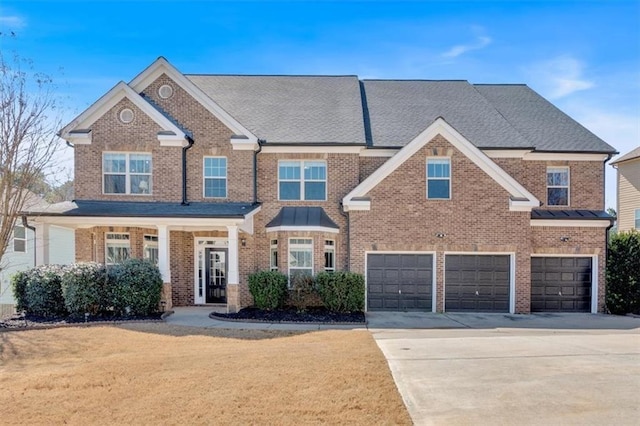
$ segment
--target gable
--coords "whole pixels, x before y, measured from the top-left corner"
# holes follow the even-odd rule
[[[469,159],[503,188],[507,191],[509,209],[513,211],[528,211],[540,205],[539,200],[512,177],[508,174],[440,117],[419,135],[368,177],[343,198],[343,207],[344,211],[357,210],[369,210],[371,201],[366,198],[368,193],[438,135],[443,137],[460,152]],[[423,167],[419,173],[424,173]]]

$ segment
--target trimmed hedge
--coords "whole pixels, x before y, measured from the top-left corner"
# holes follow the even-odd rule
[[[28,302],[26,293],[29,276],[28,271],[21,271],[16,273],[11,276],[11,283],[13,292],[14,300],[17,302],[15,307],[17,312],[28,311]]]
[[[318,294],[314,277],[305,274],[290,275],[291,287],[289,294],[288,301],[296,308],[298,312],[305,312],[309,307],[314,305],[314,301],[318,299]]]
[[[106,269],[104,265],[92,262],[90,263],[81,263],[75,264],[68,268],[62,279],[62,286],[65,305],[71,315],[83,315],[87,313],[94,315],[106,311],[110,306],[107,290],[107,285],[108,281]]]
[[[319,293],[326,308],[332,311],[339,312],[359,312],[364,310],[365,291],[364,278],[361,274],[350,272],[339,271],[337,272],[321,272],[316,275],[316,282]]]
[[[30,314],[48,318],[58,317],[66,315],[67,313],[62,292],[61,279],[65,271],[63,266],[57,265],[42,265],[31,269],[32,270],[16,273],[12,279],[14,296],[18,310],[23,310]]]
[[[115,313],[123,315],[147,315],[157,311],[160,302],[163,282],[161,275],[157,266],[146,260],[134,259],[129,259],[120,264],[108,268],[109,279],[110,283],[108,287],[110,300],[113,304],[113,308]]]
[[[255,306],[260,309],[271,310],[283,307],[288,294],[287,283],[287,276],[277,271],[260,271],[249,275],[249,288],[250,292],[253,297]]]
[[[623,315],[629,313],[640,314],[640,232],[634,230],[625,232],[618,232],[611,235],[609,242],[606,275],[606,306],[609,312],[613,314]]]

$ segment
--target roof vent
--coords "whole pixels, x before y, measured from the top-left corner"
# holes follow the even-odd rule
[[[125,108],[121,110],[119,114],[119,118],[121,122],[126,124],[131,123],[134,119],[134,113],[132,109],[128,108]]]
[[[160,86],[158,90],[158,93],[161,99],[166,99],[170,98],[173,94],[173,90],[172,86],[165,84],[161,86]]]

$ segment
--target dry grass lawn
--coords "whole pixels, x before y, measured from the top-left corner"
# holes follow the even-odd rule
[[[383,356],[369,333],[364,331],[327,331],[308,333],[195,329],[156,324],[132,324],[120,327],[108,326],[25,331],[0,332],[0,424],[319,424],[411,424],[410,420]]]

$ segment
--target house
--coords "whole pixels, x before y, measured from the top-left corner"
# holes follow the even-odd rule
[[[360,80],[355,76],[260,76],[183,74],[161,57],[128,83],[120,82],[59,132],[75,149],[75,203],[63,212],[30,214],[33,223],[75,227],[77,260],[115,263],[127,257],[156,259],[163,278],[165,302],[175,305],[225,304],[230,312],[252,304],[247,275],[258,270],[279,270],[286,274],[313,274],[325,270],[349,270],[366,275],[366,310],[477,311],[526,313],[532,311],[603,311],[605,242],[612,218],[604,212],[604,166],[616,151],[525,85],[479,85],[461,81]]]
[[[75,254],[75,238],[73,229],[54,225],[46,228],[47,234],[43,233],[41,224],[32,227],[29,223],[25,224],[22,220],[18,220],[14,226],[11,240],[0,263],[0,314],[7,313],[13,313],[15,302],[10,278],[17,272],[26,270],[43,263],[60,264],[69,264],[74,262]],[[31,210],[46,211],[52,207],[42,198],[30,192],[25,199],[25,209]],[[45,247],[48,257],[46,261],[42,255],[38,256],[38,252],[45,253]]]
[[[626,231],[634,229],[640,230],[640,146],[630,152],[621,156],[610,164],[617,169],[617,223],[619,231]]]

